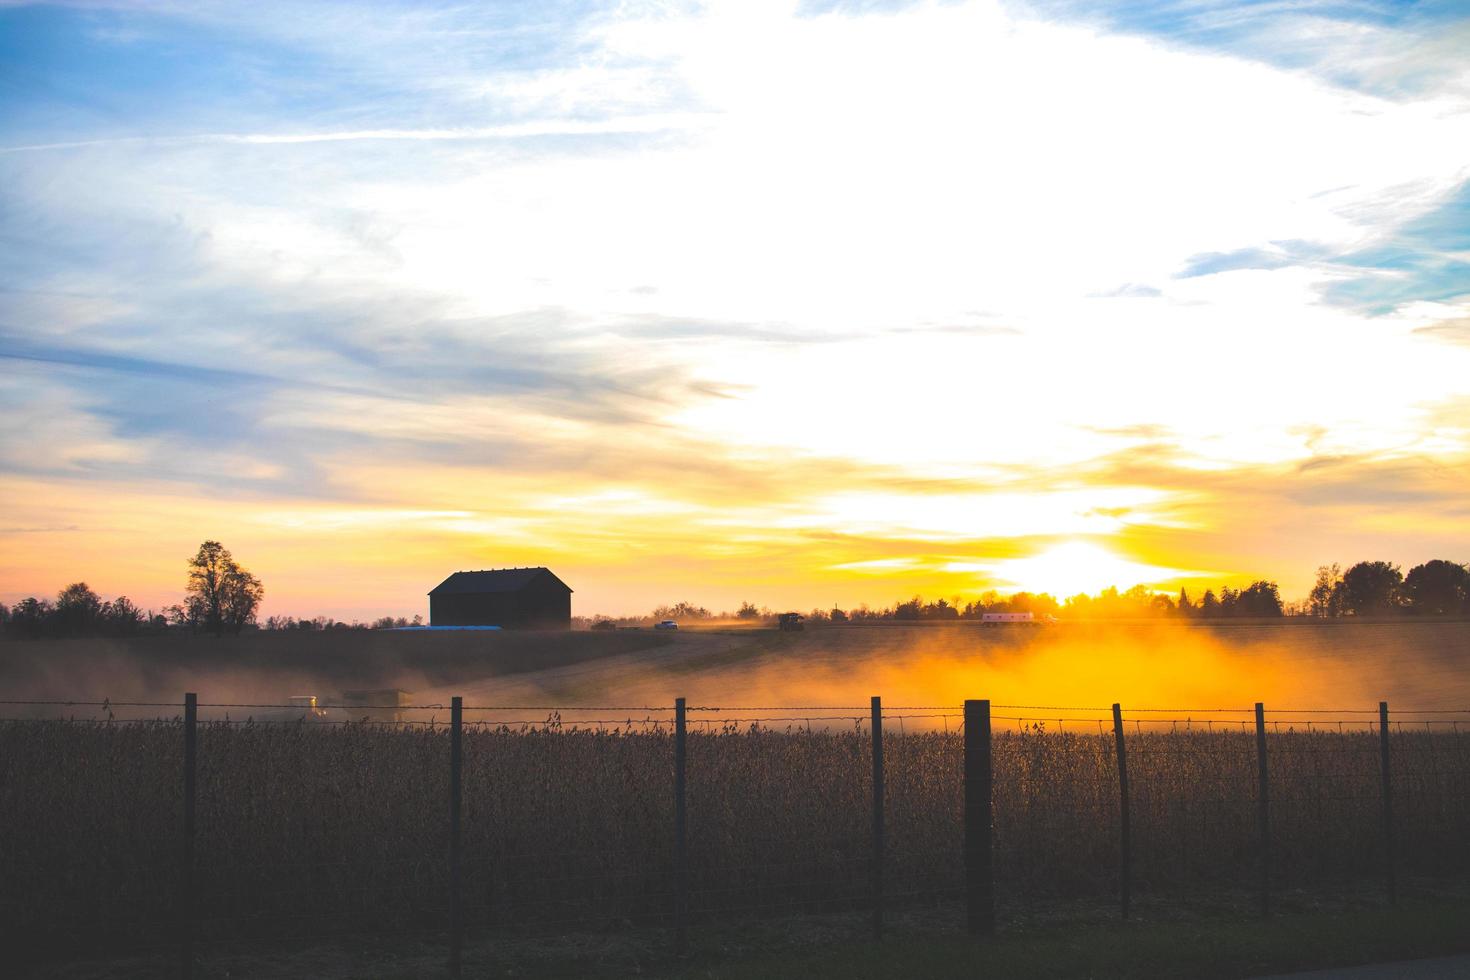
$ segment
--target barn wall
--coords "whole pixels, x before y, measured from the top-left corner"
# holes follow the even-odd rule
[[[521,591],[510,593],[476,593],[430,596],[430,623],[437,626],[495,625],[507,629],[570,629],[570,592],[547,575],[530,582]]]

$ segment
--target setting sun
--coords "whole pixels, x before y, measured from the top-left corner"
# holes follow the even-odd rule
[[[1010,587],[1033,592],[1048,592],[1058,597],[1097,592],[1109,586],[1128,586],[1138,584],[1154,586],[1176,579],[1201,574],[1141,563],[1124,558],[1098,545],[1082,541],[1069,541],[1031,556],[998,562],[993,567],[993,575]]]

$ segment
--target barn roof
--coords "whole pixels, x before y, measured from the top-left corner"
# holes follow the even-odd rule
[[[428,595],[503,593],[520,591],[541,575],[546,575],[569,592],[573,591],[545,567],[534,567],[454,572]]]

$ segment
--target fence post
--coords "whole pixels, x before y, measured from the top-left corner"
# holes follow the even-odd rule
[[[885,837],[884,814],[885,787],[884,783],[883,730],[881,696],[872,696],[871,703],[872,758],[872,827],[873,849],[872,861],[873,925],[874,938],[881,940],[883,932],[884,900],[883,902]]]
[[[1269,787],[1264,704],[1258,701],[1255,706],[1256,737],[1258,765],[1258,820],[1260,843],[1260,907],[1262,918],[1270,915],[1270,889],[1271,845],[1269,815]]]
[[[1125,740],[1120,704],[1115,702],[1112,706],[1120,795],[1120,891],[1121,913],[1124,920],[1129,917],[1131,890],[1131,837],[1129,789]]]
[[[686,952],[686,902],[687,823],[686,800],[686,699],[680,696],[675,703],[675,849],[674,853],[675,939],[676,953],[681,956]]]
[[[462,696],[453,696],[451,704],[449,805],[450,937],[449,975],[456,978],[461,976],[463,936],[461,815],[462,805]]]
[[[183,831],[180,891],[180,960],[181,976],[186,980],[190,980],[194,975],[195,920],[197,904],[195,893],[196,766],[197,760],[197,693],[185,693],[183,726],[184,744],[183,775]]]
[[[1395,860],[1395,838],[1392,801],[1392,791],[1390,761],[1389,720],[1388,702],[1382,700],[1379,704],[1379,717],[1383,823],[1385,853],[1385,878],[1390,902],[1396,905],[1397,899]]]
[[[994,933],[995,917],[993,853],[993,783],[990,700],[965,700],[964,708],[965,859],[968,925],[971,932],[988,935]]]

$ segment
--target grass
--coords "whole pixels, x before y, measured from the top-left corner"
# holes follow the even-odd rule
[[[695,966],[677,971],[674,976],[715,980],[778,977],[889,978],[902,975],[941,978],[1005,977],[1014,980],[1078,978],[1137,978],[1184,977],[1224,980],[1283,972],[1470,952],[1470,932],[1465,929],[1470,902],[1407,903],[1399,908],[1279,916],[1268,921],[1120,922],[1104,926],[1052,927],[1008,933],[989,940],[953,935],[901,936],[878,943],[869,942],[798,954]]]
[[[972,937],[958,931],[957,910],[923,916],[899,916],[882,943],[867,939],[863,916],[833,915],[715,924],[691,931],[689,955],[676,959],[666,930],[629,930],[548,937],[470,936],[464,955],[466,977],[663,977],[669,980],[742,980],[746,978],[855,978],[999,976],[1015,980],[1186,977],[1215,980],[1469,952],[1470,897],[1462,893],[1395,907],[1336,905],[1329,910],[1296,911],[1264,921],[1234,916],[1143,915],[1131,921],[1010,921],[995,937]],[[202,980],[230,977],[404,980],[445,975],[446,947],[442,933],[417,936],[367,936],[335,942],[256,941],[203,949],[197,961]],[[130,980],[161,975],[176,964],[174,953],[69,961],[30,970],[33,980]]]

